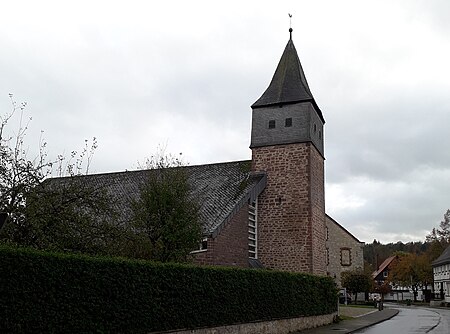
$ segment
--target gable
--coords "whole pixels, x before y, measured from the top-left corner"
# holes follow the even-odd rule
[[[380,278],[379,275],[383,273],[385,270],[389,270],[389,267],[392,262],[398,257],[396,256],[392,256],[390,257],[389,257],[384,261],[383,262],[376,271],[372,273],[372,277],[375,279]]]
[[[364,242],[359,241],[356,237],[352,234],[340,224],[335,220],[327,214],[326,215],[326,224],[332,224],[334,225],[348,238],[359,244],[364,245]]]

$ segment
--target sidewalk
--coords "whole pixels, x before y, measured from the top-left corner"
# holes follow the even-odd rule
[[[344,320],[339,323],[307,330],[296,332],[298,334],[320,334],[343,333],[351,333],[376,324],[382,322],[391,318],[398,314],[399,310],[390,308],[386,308],[381,311],[377,311],[355,318],[348,320]]]

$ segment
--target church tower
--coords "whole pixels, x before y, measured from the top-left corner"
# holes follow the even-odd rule
[[[287,271],[326,274],[326,252],[325,243],[326,237],[324,187],[324,137],[323,128],[325,121],[321,111],[315,101],[309,87],[292,39],[292,29],[290,29],[290,37],[269,86],[263,94],[252,106],[252,129],[251,133],[252,171],[257,172],[264,171],[267,175],[267,186],[258,199],[258,246],[257,251],[259,260],[265,267]]]

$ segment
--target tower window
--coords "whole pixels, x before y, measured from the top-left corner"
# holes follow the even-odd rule
[[[321,139],[321,131],[319,131],[319,139]]]
[[[286,118],[285,121],[285,127],[291,127],[292,125],[292,118]]]
[[[316,124],[314,124],[313,128],[314,130],[314,134],[317,130],[317,128]]]
[[[275,120],[270,120],[269,123],[269,127],[268,125],[269,129],[271,129],[275,128],[276,122],[275,124]]]

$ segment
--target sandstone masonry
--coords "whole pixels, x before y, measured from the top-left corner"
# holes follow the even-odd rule
[[[325,222],[323,164],[323,159],[311,143],[292,144],[254,148],[252,158],[252,171],[264,171],[268,174],[267,187],[258,198],[258,249],[259,259],[265,267],[289,271],[325,274]]]
[[[215,238],[211,237],[207,237],[207,249],[203,251],[193,252],[194,263],[202,265],[222,265],[229,266],[248,267],[248,205],[244,205],[233,217],[230,221]]]

